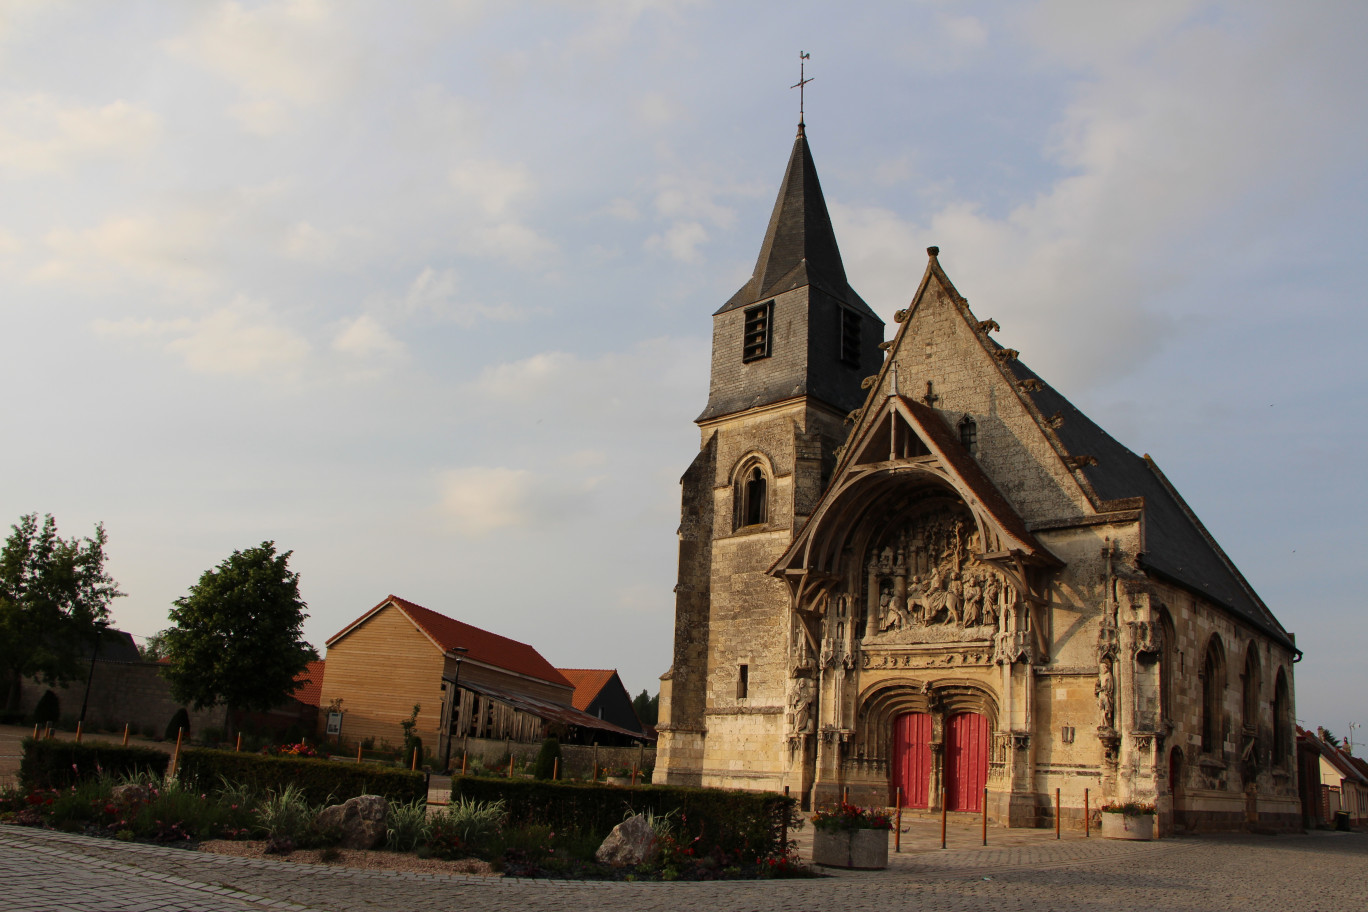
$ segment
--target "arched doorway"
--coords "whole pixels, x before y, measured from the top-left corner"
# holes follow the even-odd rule
[[[960,712],[947,717],[944,762],[944,776],[947,810],[977,812],[983,810],[983,793],[987,780],[989,745],[989,731],[986,717],[976,712]]]
[[[932,718],[928,712],[909,712],[898,716],[894,723],[894,736],[893,765],[891,772],[892,785],[896,788],[901,788],[902,806],[913,808],[929,808],[930,790]]]

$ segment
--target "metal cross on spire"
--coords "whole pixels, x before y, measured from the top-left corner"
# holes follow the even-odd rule
[[[789,88],[800,88],[800,120],[799,125],[801,129],[804,125],[804,100],[805,85],[814,80],[805,77],[805,61],[810,58],[810,54],[804,51],[800,51],[800,82]]]

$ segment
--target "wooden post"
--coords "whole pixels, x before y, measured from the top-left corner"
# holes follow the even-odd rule
[[[507,776],[511,779],[513,777],[514,761],[513,755],[510,750],[510,756]]]
[[[558,780],[558,773],[559,757],[553,757],[553,781]]]
[[[1089,789],[1085,789],[1084,801],[1085,813],[1085,838],[1090,837],[1090,818],[1089,795]]]
[[[783,806],[782,814],[781,833],[781,850],[786,858],[788,853],[788,824],[790,808],[788,802],[790,795],[790,786],[784,785],[784,796],[786,800]]]
[[[242,744],[242,732],[238,731],[235,743],[235,752],[240,752]]]
[[[126,723],[122,743],[123,746],[127,746],[129,738],[130,732],[130,723]]]
[[[982,817],[982,845],[987,846],[987,829],[988,811],[987,807],[988,801],[988,789],[985,785],[983,792]]]
[[[466,775],[467,769],[467,764],[468,752],[463,750],[462,757],[461,774],[462,776]]]
[[[82,720],[78,720],[77,726],[75,734],[75,739],[76,743],[80,743],[82,739],[82,730],[83,724]]]
[[[896,818],[895,825],[895,852],[900,852],[901,824],[902,805],[901,802],[902,795],[901,786],[896,787],[896,807],[895,814]]]
[[[359,766],[363,761],[363,746],[361,742],[362,741],[358,741],[357,748],[356,762]]]
[[[417,770],[419,755],[419,748],[415,747],[413,753],[411,769],[413,771]]]
[[[38,722],[34,724],[33,738],[35,741],[38,740],[39,734],[39,727]]]
[[[630,782],[630,785],[635,787],[638,774],[638,764],[634,761]]]
[[[946,793],[943,788],[940,798],[942,807],[941,822],[941,848],[946,849],[946,836],[947,806]]]
[[[176,743],[173,755],[169,767],[168,778],[174,778],[178,768],[178,762],[184,730],[181,726],[178,730]]]
[[[1057,787],[1055,798],[1055,819],[1056,839],[1060,838],[1061,825],[1060,814],[1060,789]]]

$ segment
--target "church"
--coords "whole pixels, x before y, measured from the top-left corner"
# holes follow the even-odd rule
[[[1082,827],[1084,808],[1128,801],[1155,805],[1159,831],[1300,828],[1294,731],[1294,641],[1149,456],[1138,456],[1106,433],[993,337],[1001,327],[972,313],[930,247],[925,272],[892,333],[849,284],[801,122],[753,274],[714,314],[709,398],[699,418],[701,449],[683,477],[673,662],[662,681],[656,782],[779,791],[787,788],[808,807],[836,801],[982,814],[1007,827],[1054,825],[1057,799],[1063,825]]]

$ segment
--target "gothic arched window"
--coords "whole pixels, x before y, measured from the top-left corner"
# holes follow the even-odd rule
[[[977,426],[975,421],[970,415],[965,415],[959,423],[958,427],[960,442],[972,456],[977,456]]]
[[[1208,753],[1218,753],[1222,751],[1224,738],[1223,705],[1225,686],[1225,674],[1224,655],[1219,636],[1213,635],[1205,653],[1201,675],[1202,691],[1202,751]]]
[[[1244,673],[1242,677],[1242,716],[1243,725],[1246,730],[1257,730],[1259,720],[1261,680],[1261,672],[1255,643],[1251,642],[1247,651]]]
[[[758,457],[753,457],[745,461],[737,475],[734,485],[734,527],[738,529],[745,527],[765,525],[769,519],[769,478],[763,461]]]
[[[1286,764],[1292,755],[1292,735],[1290,699],[1286,677],[1283,669],[1279,667],[1275,681],[1273,705],[1273,763],[1278,764]]]

